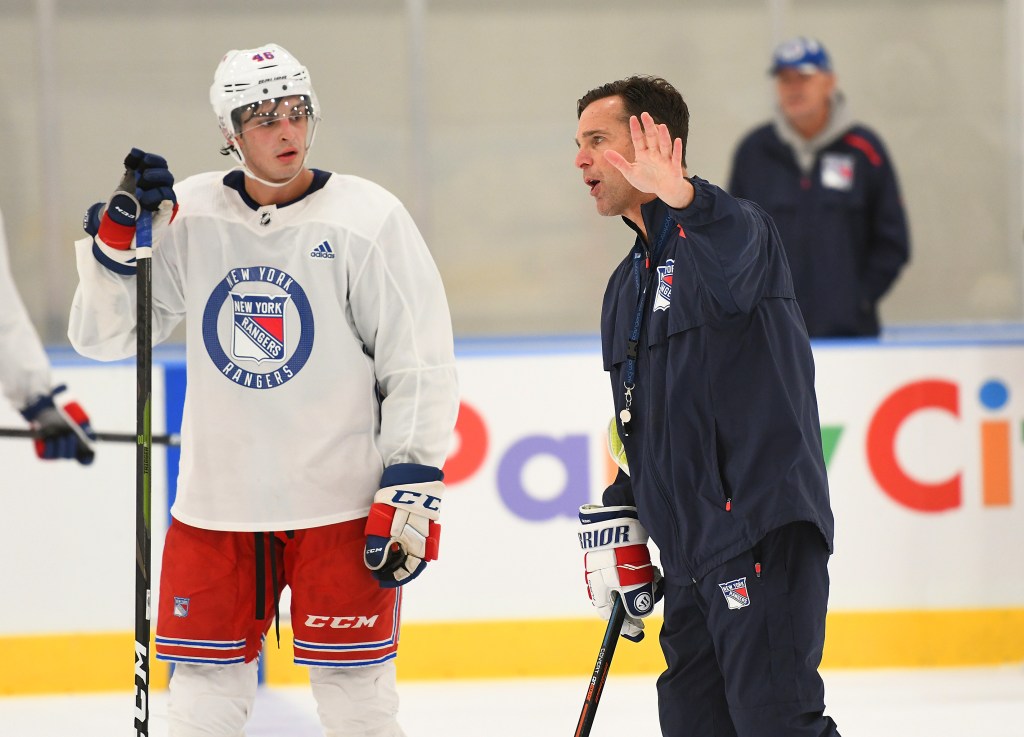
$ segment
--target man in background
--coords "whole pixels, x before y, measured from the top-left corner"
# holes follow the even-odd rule
[[[10,269],[3,217],[0,212],[0,386],[11,405],[20,412],[36,433],[35,450],[38,457],[46,460],[74,458],[84,465],[94,461],[94,434],[88,417],[79,404],[69,396],[65,385],[53,385],[49,360],[17,290]]]
[[[876,336],[880,330],[878,303],[891,287],[908,260],[910,247],[907,223],[893,165],[878,135],[852,118],[842,94],[838,91],[830,57],[821,42],[800,36],[776,47],[770,72],[774,76],[779,101],[774,120],[758,127],[741,140],[735,152],[729,186],[730,194],[759,203],[774,220],[781,235],[793,278],[797,298],[811,337]]]

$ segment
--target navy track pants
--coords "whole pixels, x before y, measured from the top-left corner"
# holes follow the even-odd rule
[[[769,533],[756,547],[719,566],[693,585],[681,586],[665,583],[664,624],[659,637],[668,667],[657,683],[661,729],[664,737],[839,737],[835,722],[824,714],[824,687],[818,671],[823,649],[829,582],[827,568],[829,554],[821,534],[812,523],[791,523]]]

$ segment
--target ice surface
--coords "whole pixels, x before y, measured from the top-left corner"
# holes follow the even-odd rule
[[[827,712],[835,718],[844,737],[969,737],[994,733],[1006,737],[1024,737],[1024,667],[1015,665],[992,668],[909,670],[825,671]],[[476,681],[400,682],[402,725],[409,737],[522,737],[526,735],[571,735],[576,727],[589,673],[576,678]],[[114,694],[0,698],[0,737],[113,737],[131,734],[133,697],[127,692]],[[659,735],[653,676],[615,676],[613,672],[606,686],[591,736],[595,737]],[[317,737],[322,736],[309,688],[297,687],[261,688],[247,732],[248,737]],[[166,737],[166,691],[153,692],[150,735]]]

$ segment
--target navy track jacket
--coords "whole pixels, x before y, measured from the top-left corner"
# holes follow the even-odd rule
[[[648,283],[637,350],[629,432],[623,439],[631,475],[621,472],[602,497],[605,505],[633,505],[658,548],[667,579],[684,585],[703,577],[710,569],[752,548],[771,530],[796,520],[815,523],[831,552],[833,527],[814,385],[813,357],[780,239],[772,220],[755,204],[734,198],[715,186],[694,176],[695,198],[689,207],[677,211],[657,199],[641,207],[652,250],[663,235],[663,248],[646,264],[647,243],[638,235],[633,249],[612,274],[605,294],[601,324],[604,365],[610,375],[617,417],[625,405],[624,381],[642,284]]]
[[[732,195],[758,202],[774,220],[783,240],[794,281],[795,291],[811,337],[873,336],[880,332],[877,303],[891,287],[910,256],[909,232],[895,173],[886,149],[874,131],[856,124],[816,153],[812,169],[806,176],[800,170],[790,146],[780,138],[770,123],[746,135],[735,151],[729,190]]]

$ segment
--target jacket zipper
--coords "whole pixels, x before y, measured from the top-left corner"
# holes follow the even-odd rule
[[[646,467],[649,471],[666,509],[674,510],[670,496],[656,464],[652,462],[652,455],[650,447],[650,438],[645,442],[644,457]],[[653,286],[655,272],[651,270],[651,254],[646,245],[644,250],[647,285],[648,290]],[[648,354],[648,379],[650,375],[650,347],[646,339],[648,334],[649,322],[645,319],[639,338],[641,344]],[[675,539],[681,542],[682,538],[674,513],[669,516]],[[679,563],[684,569],[687,576],[696,584],[696,581],[689,566],[681,554]],[[648,388],[645,410],[649,419],[651,410],[651,393]]]

